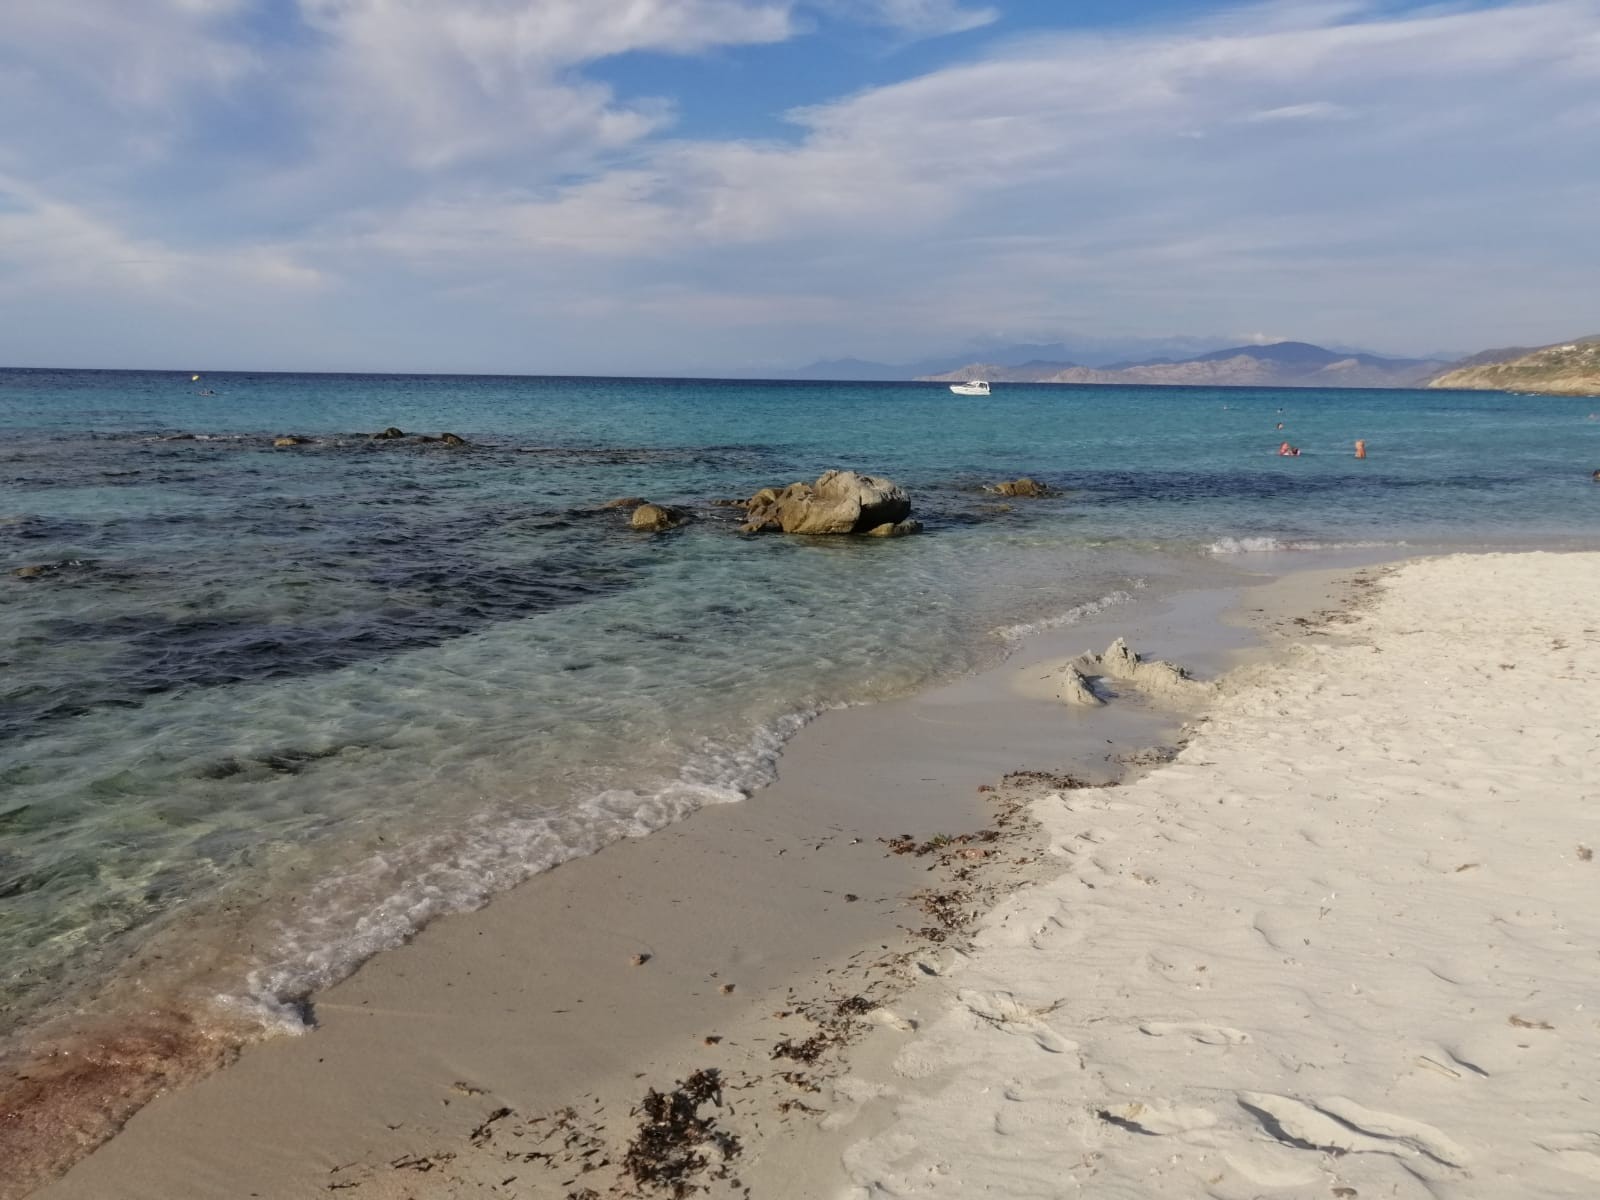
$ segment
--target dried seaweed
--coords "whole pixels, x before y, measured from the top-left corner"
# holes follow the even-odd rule
[[[638,1186],[667,1194],[679,1200],[705,1188],[697,1179],[708,1172],[711,1179],[727,1179],[727,1163],[741,1154],[741,1144],[733,1134],[717,1128],[715,1116],[702,1116],[699,1109],[708,1104],[720,1109],[723,1105],[722,1084],[719,1072],[713,1069],[698,1070],[667,1094],[650,1089],[633,1115],[643,1118],[622,1162],[624,1173]]]

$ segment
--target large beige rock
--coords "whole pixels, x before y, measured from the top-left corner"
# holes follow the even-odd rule
[[[647,502],[640,505],[632,513],[630,521],[632,528],[657,532],[672,529],[682,523],[683,515],[676,510],[665,506]]]
[[[769,488],[760,490],[750,501],[743,532],[774,530],[795,534],[824,535],[863,533],[903,523],[910,514],[911,504],[904,490],[890,480],[849,471],[829,470],[813,484],[795,482],[779,492]]]

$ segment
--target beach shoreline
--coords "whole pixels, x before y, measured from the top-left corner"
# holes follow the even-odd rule
[[[1600,688],[1600,631],[1592,617],[1600,554],[1447,556],[1394,565],[1361,581],[1362,603],[1303,625],[1283,656],[1239,670],[1173,764],[1120,788],[1048,793],[1031,806],[1055,864],[1053,878],[1008,897],[988,914],[967,951],[895,1007],[903,1030],[873,1041],[837,1089],[851,1104],[829,1164],[801,1193],[838,1196],[1189,1197],[1590,1197],[1600,1176],[1600,1112],[1592,1087],[1600,1030],[1592,1012],[1600,927],[1593,910],[1597,746],[1585,719]]]
[[[1184,715],[1129,697],[1093,714],[1068,714],[1013,687],[1020,673],[1135,630],[1135,647],[1215,675],[1260,639],[1219,619],[1239,602],[1240,588],[1212,589],[1113,608],[1030,636],[999,666],[908,699],[826,714],[786,746],[778,782],[740,804],[707,808],[686,821],[538,876],[478,912],[436,921],[409,945],[383,954],[311,1003],[319,1027],[307,1037],[252,1046],[228,1069],[158,1099],[42,1196],[93,1195],[114,1179],[122,1195],[206,1195],[253,1186],[270,1195],[313,1185],[341,1163],[400,1161],[448,1140],[450,1120],[491,1095],[523,1112],[551,1108],[562,1098],[600,1090],[612,1112],[636,1104],[644,1078],[665,1087],[697,1061],[747,1061],[762,1027],[788,994],[860,964],[863,948],[886,949],[906,924],[906,898],[917,891],[926,866],[886,856],[878,839],[982,828],[993,818],[981,789],[1016,769],[1065,770],[1099,783],[1126,769],[1109,758],[1174,740]],[[1329,604],[1346,566],[1291,601],[1310,613]],[[263,1123],[262,1115],[306,1096],[296,1113]],[[504,997],[490,1005],[461,1001],[471,988]]]

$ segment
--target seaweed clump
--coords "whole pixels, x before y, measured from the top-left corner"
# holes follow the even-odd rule
[[[715,1115],[701,1116],[702,1106],[723,1107],[722,1082],[718,1070],[701,1068],[666,1094],[651,1088],[633,1114],[643,1119],[621,1162],[625,1173],[638,1186],[663,1192],[678,1200],[703,1189],[697,1178],[709,1170],[711,1179],[728,1178],[728,1163],[741,1153],[741,1143],[733,1134],[717,1128]]]

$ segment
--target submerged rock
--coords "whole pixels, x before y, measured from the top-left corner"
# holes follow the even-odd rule
[[[792,534],[823,535],[866,533],[887,526],[897,526],[909,517],[912,505],[903,488],[887,479],[845,470],[829,470],[811,484],[796,482],[780,491],[766,487],[751,497],[747,507],[747,521],[740,527],[743,532],[779,531]]]
[[[866,531],[864,536],[875,537],[900,537],[922,532],[923,527],[920,521],[911,518],[895,523],[886,523],[875,527]]]
[[[313,439],[297,435],[286,435],[275,438],[272,443],[274,447],[292,447],[312,443]]]
[[[640,505],[632,513],[630,521],[631,528],[659,532],[674,528],[683,523],[686,515],[678,510],[665,506],[647,502]]]
[[[603,509],[634,508],[648,503],[647,498],[634,496],[616,498],[599,506]]]
[[[401,439],[407,436],[404,431],[397,427],[392,426],[372,435],[372,440],[390,440]]]
[[[1044,484],[1029,477],[1022,477],[1015,480],[1001,482],[994,485],[992,489],[997,495],[1012,497],[1025,497],[1034,498],[1050,495],[1050,489]]]
[[[32,579],[45,578],[66,572],[89,567],[91,564],[88,560],[72,559],[45,563],[29,564],[13,569],[14,576],[21,579]]]

